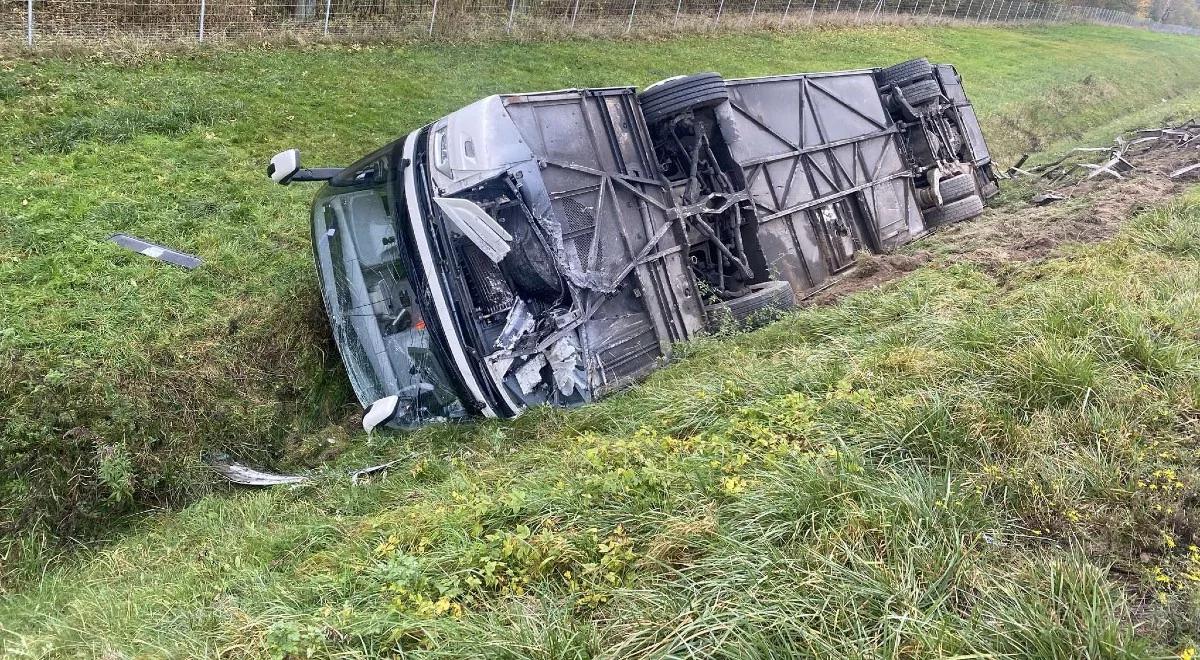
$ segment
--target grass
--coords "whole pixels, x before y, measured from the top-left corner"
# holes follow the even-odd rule
[[[1077,319],[1111,302],[1056,310],[1062,330],[1037,337],[970,301],[993,285],[968,268],[929,274],[929,287],[805,316],[751,337],[688,348],[684,365],[713,364],[715,382],[676,367],[637,391],[576,412],[539,411],[508,424],[483,424],[365,440],[348,432],[356,412],[320,312],[303,216],[312,188],[269,186],[261,173],[266,155],[298,144],[311,164],[345,163],[376,145],[487,93],[649,81],[681,71],[713,69],[730,76],[888,64],[920,53],[955,63],[964,76],[997,156],[1111,134],[1118,127],[1200,109],[1200,46],[1193,40],[1131,30],[1076,27],[1013,29],[897,27],[671,39],[387,48],[334,46],[106,57],[45,57],[0,59],[0,156],[13,164],[0,171],[0,394],[0,530],[5,547],[0,575],[23,588],[74,541],[117,540],[111,549],[57,572],[0,618],[28,646],[102,653],[107,647],[173,654],[269,651],[326,638],[313,613],[347,594],[370,614],[347,619],[346,648],[382,649],[393,643],[418,644],[439,630],[504,632],[509,619],[524,622],[496,645],[539,639],[564,650],[622,642],[643,653],[672,638],[663,630],[604,615],[609,587],[640,604],[639,616],[678,624],[678,639],[722,629],[748,646],[786,639],[887,649],[870,617],[886,609],[899,625],[918,612],[987,629],[986,606],[1016,615],[1054,602],[1054,591],[1005,585],[1005,602],[906,592],[914,610],[891,610],[895,588],[923,589],[943,571],[907,550],[890,565],[861,564],[881,528],[935,536],[924,510],[934,493],[954,504],[958,486],[946,480],[988,447],[1033,443],[1021,473],[1047,489],[1058,476],[1036,466],[1037,452],[1063,450],[1062,478],[1078,479],[1072,459],[1098,470],[1129,458],[1039,438],[1037,423],[1075,439],[1092,426],[1151,414],[1121,399],[1097,421],[1038,418],[1044,409],[1089,411],[1124,377]],[[796,568],[788,580],[857,580],[882,610],[856,609],[846,621],[719,619],[763,610],[727,608],[706,591],[727,567],[757,562],[755,533],[809,554],[772,554],[746,577]],[[746,452],[745,465],[725,470],[755,433],[807,435],[814,429],[773,413],[777,404],[821,420],[860,396],[845,362],[860,348],[879,361],[878,374],[921,375],[913,409],[876,420],[869,442],[814,444],[807,458]],[[357,490],[330,483],[296,491],[205,498],[178,517],[159,515],[129,531],[138,511],[193,501],[214,487],[200,459],[209,450],[266,462],[305,466],[342,454],[341,465],[416,452],[408,477]],[[1126,365],[1166,381],[1188,378],[1191,349],[1161,333],[1170,318],[1146,320],[1117,286],[1112,305],[1133,306],[1124,317],[1098,314]],[[1121,621],[1124,603],[1086,553],[1045,561],[1022,554],[987,580],[1053,580],[1064,574],[1102,587],[1086,610],[1045,614],[1055,621]],[[1176,264],[1195,260],[1193,224],[1163,221],[1122,244]],[[188,273],[118,250],[102,240],[118,230],[202,255],[204,267]],[[429,489],[421,520],[459,565],[417,554],[400,509],[414,487]],[[1005,406],[1033,421],[970,417],[971,375],[993,370]],[[1008,529],[1010,511],[1041,510],[1027,528],[1049,530],[1052,508],[1040,509],[1005,487],[1005,503],[986,517],[964,521],[961,530]],[[521,571],[537,567],[519,595],[509,577],[478,586],[430,582],[478,568],[481,581],[526,545]],[[935,350],[909,316],[929,303],[937,316],[973,312],[952,328],[954,350]],[[402,618],[463,606],[464,618],[435,617],[392,640],[392,620],[367,606],[386,595]],[[364,578],[354,571],[376,569],[377,529],[396,529],[405,554],[382,577]],[[566,485],[557,493],[507,491],[524,471]],[[581,526],[533,543],[547,528],[537,512]],[[733,584],[730,599],[773,598]],[[882,458],[899,461],[912,474],[881,471]],[[833,438],[866,429],[853,415]],[[1020,346],[1010,357],[988,354],[988,345]],[[1007,552],[977,539],[967,553]],[[529,619],[524,599],[536,591],[540,609]],[[936,549],[955,540],[941,535],[921,541]],[[1179,294],[1164,283],[1150,304]],[[1113,639],[1124,645],[1129,631],[1114,623]],[[29,613],[50,617],[40,629]]]
[[[434,427],[415,434],[377,436],[319,472],[315,484],[209,497],[178,513],[153,515],[128,536],[102,549],[82,554],[0,601],[0,642],[13,655],[361,657],[403,653],[435,657],[628,657],[809,655],[823,657],[968,656],[1157,658],[1190,648],[1200,637],[1200,521],[1196,516],[1200,429],[1200,189],[1167,207],[1141,213],[1116,238],[1044,263],[1015,265],[1002,282],[967,263],[939,262],[882,291],[855,295],[835,307],[805,309],[755,333],[700,341],[638,389],[574,411],[539,409],[515,421]],[[344,469],[381,456],[402,460],[386,477],[352,485]]]

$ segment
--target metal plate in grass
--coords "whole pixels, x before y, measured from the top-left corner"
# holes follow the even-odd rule
[[[191,270],[202,264],[202,260],[196,256],[184,253],[122,233],[117,233],[110,236],[109,240],[129,250],[139,253],[157,260]]]

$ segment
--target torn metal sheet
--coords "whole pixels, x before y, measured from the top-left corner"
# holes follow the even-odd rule
[[[202,260],[196,256],[181,252],[122,233],[116,233],[109,236],[110,241],[129,250],[157,260],[191,270],[202,264]]]
[[[506,319],[504,327],[495,342],[495,347],[502,350],[511,351],[522,338],[534,329],[535,319],[523,299],[517,298]]]
[[[1119,155],[1099,165],[1089,164],[1081,164],[1081,166],[1092,171],[1086,178],[1091,179],[1101,174],[1108,174],[1118,179],[1124,179],[1123,175],[1132,171],[1134,167],[1120,155]]]
[[[1043,206],[1058,201],[1066,200],[1066,197],[1060,194],[1053,192],[1046,192],[1034,196],[1030,201],[1034,204],[1039,206]]]
[[[1179,169],[1172,172],[1168,177],[1173,179],[1181,177],[1191,172],[1200,170],[1200,163],[1196,163]]]
[[[351,472],[351,483],[357,485],[363,478],[385,470],[399,463],[404,459],[398,459],[384,463],[356,470]]]
[[[247,466],[234,461],[226,460],[219,460],[209,463],[211,467],[229,481],[237,484],[251,486],[270,486],[303,483],[309,481],[308,477],[297,475],[287,475],[262,471]]]

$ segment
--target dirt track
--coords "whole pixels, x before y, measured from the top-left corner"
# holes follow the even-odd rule
[[[1200,170],[1172,181],[1169,173],[1200,159],[1197,149],[1179,149],[1165,145],[1125,157],[1136,169],[1119,181],[1105,174],[1089,180],[1058,181],[1057,185],[1049,185],[1042,179],[1024,179],[1015,184],[1027,188],[1023,201],[989,209],[978,218],[938,230],[898,254],[862,256],[855,268],[841,279],[809,299],[807,304],[830,304],[848,294],[877,287],[900,277],[933,260],[937,253],[950,260],[974,262],[991,273],[1012,262],[1044,259],[1056,256],[1061,245],[1097,242],[1114,236],[1123,221],[1139,209],[1153,206],[1179,193],[1200,180]],[[1028,201],[1040,192],[1055,191],[1066,198],[1040,207]]]

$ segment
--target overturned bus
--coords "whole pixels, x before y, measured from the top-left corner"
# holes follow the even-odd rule
[[[512,417],[533,404],[576,405],[625,387],[659,366],[675,344],[729,322],[746,322],[765,312],[789,308],[853,267],[858,251],[887,252],[942,225],[974,217],[998,189],[984,137],[955,67],[919,59],[886,68],[727,80],[713,72],[667,79],[640,91],[625,87],[490,96],[423,127],[344,168],[302,169],[295,149],[274,156],[267,172],[276,182],[327,180],[311,207],[314,254],[330,324],[353,388],[365,409],[364,428],[385,424],[402,428],[473,415]]]

